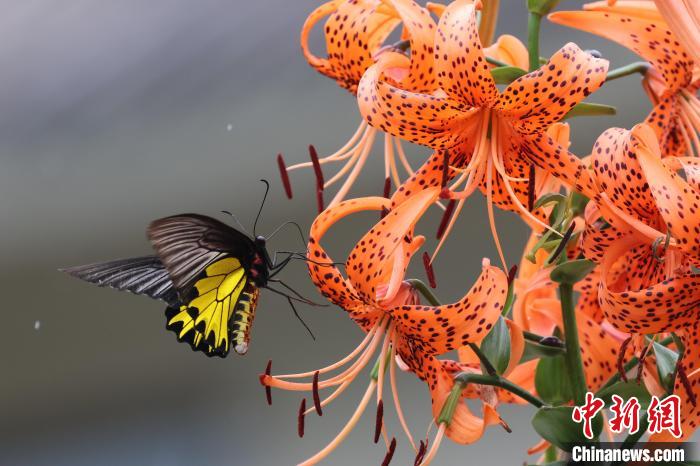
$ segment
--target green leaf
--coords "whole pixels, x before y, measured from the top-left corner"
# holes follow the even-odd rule
[[[653,348],[655,353],[657,369],[662,386],[669,392],[673,391],[675,371],[679,355],[674,351],[656,342],[653,342]]]
[[[570,195],[571,197],[571,209],[572,215],[577,216],[582,215],[585,211],[586,206],[590,200],[589,198],[581,194],[576,191],[572,191]]]
[[[608,387],[603,389],[596,393],[596,397],[603,399],[608,407],[612,405],[612,395],[616,394],[626,401],[632,397],[636,397],[643,409],[646,409],[650,402],[651,396],[643,384],[637,384],[636,381],[629,381],[627,382],[618,382]]]
[[[580,102],[571,109],[564,117],[564,119],[582,116],[591,116],[616,115],[616,108],[612,106],[594,103]]]
[[[500,375],[507,369],[509,363],[511,348],[510,333],[504,317],[499,317],[492,329],[482,342],[480,348]]]
[[[555,283],[561,283],[574,284],[586,277],[595,267],[595,263],[586,259],[581,259],[577,260],[569,261],[559,265],[552,270],[550,277]]]
[[[559,203],[565,201],[566,197],[559,193],[547,193],[538,198],[534,204],[532,209],[537,209],[543,206],[554,202]]]
[[[560,407],[544,407],[539,409],[534,416],[531,422],[534,428],[541,437],[565,451],[570,451],[574,444],[580,444],[590,442],[583,434],[583,424],[576,423],[572,419],[572,413],[574,408],[569,406],[562,406]],[[600,411],[592,420],[593,435],[597,438],[603,429],[603,417]]]
[[[501,66],[496,68],[492,68],[491,71],[492,76],[497,84],[509,84],[523,75],[527,74],[527,71],[515,66]]]
[[[566,364],[563,356],[560,353],[557,357],[542,358],[538,363],[535,376],[535,384],[538,395],[545,401],[554,405],[559,405],[568,402],[572,397],[570,382],[566,374]]]

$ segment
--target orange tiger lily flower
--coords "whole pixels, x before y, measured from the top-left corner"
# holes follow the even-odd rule
[[[432,49],[435,24],[428,11],[412,0],[333,0],[317,8],[307,19],[302,29],[301,42],[304,55],[311,66],[321,73],[335,80],[342,87],[355,94],[359,82],[366,69],[374,63],[378,56],[395,47],[385,44],[389,34],[399,26],[403,27],[402,38],[410,43],[411,54],[410,58],[401,52],[405,66],[391,77],[408,88],[418,91],[426,91],[433,88],[435,80],[432,73]],[[286,168],[280,158],[283,180],[286,180],[286,171],[313,167],[316,173],[319,192],[343,181],[329,205],[335,205],[346,197],[370,156],[378,131],[370,126],[363,120],[351,138],[335,153],[319,157],[314,149],[310,148],[312,162],[299,163]],[[390,191],[392,180],[395,186],[399,185],[403,176],[410,176],[414,172],[399,139],[386,134],[384,144],[385,194]],[[327,17],[323,34],[326,41],[327,57],[321,58],[311,52],[308,42],[310,32],[317,23]],[[328,164],[340,164],[340,169],[329,179],[324,178],[320,168]]]
[[[629,131],[613,128],[603,133],[596,143],[590,159],[601,192],[588,207],[588,223],[582,239],[582,250],[587,257],[601,264],[599,292],[599,302],[607,319],[616,327],[624,332],[649,334],[670,331],[691,325],[698,317],[695,309],[700,301],[700,278],[691,271],[700,259],[700,211],[700,190],[697,182],[695,161],[682,158],[661,158],[661,151],[654,132],[648,125],[642,124]],[[676,171],[685,168],[686,181]]]
[[[401,66],[401,55],[386,52],[364,75],[358,87],[358,101],[362,115],[371,126],[404,139],[435,149],[436,153],[419,171],[418,181],[425,185],[436,180],[452,182],[442,196],[461,201],[479,188],[486,194],[492,223],[492,204],[520,213],[534,222],[539,222],[527,208],[531,165],[535,164],[587,195],[592,195],[592,182],[581,161],[558,144],[544,132],[550,125],[562,119],[567,112],[601,85],[607,72],[607,61],[595,58],[572,44],[568,44],[552,56],[550,60],[538,70],[517,79],[502,92],[498,91],[485,58],[477,31],[476,5],[468,0],[456,0],[445,9],[438,24],[435,45],[435,71],[439,90],[431,93],[414,92],[392,83],[386,74]],[[449,168],[443,168],[445,158],[449,160]]]
[[[426,381],[433,396],[433,408],[438,414],[442,404],[441,394],[448,393],[452,385],[450,374],[435,357],[472,342],[480,342],[500,315],[507,292],[507,278],[501,270],[485,262],[478,281],[459,302],[441,306],[421,306],[412,287],[403,281],[410,258],[423,243],[424,237],[414,235],[414,226],[423,214],[438,198],[439,188],[417,193],[388,212],[390,200],[378,196],[344,201],[320,214],[312,225],[308,250],[310,276],[320,292],[332,302],[345,310],[367,335],[357,348],[340,361],[317,371],[279,376],[263,375],[260,380],[264,385],[288,390],[313,391],[318,411],[338,396],[350,385],[380,347],[377,380],[371,381],[359,406],[349,422],[329,445],[303,464],[314,464],[328,455],[350,432],[376,392],[377,403],[383,407],[382,395],[387,362],[394,403],[402,425],[412,445],[417,449],[406,423],[398,400],[394,365],[399,364]],[[320,242],[329,228],[344,217],[362,211],[385,211],[385,216],[356,245],[349,255],[345,266],[347,277],[335,266]],[[446,434],[464,442],[477,440],[486,421],[471,414],[466,406],[459,410],[458,419]],[[335,388],[327,398],[321,400],[317,390]],[[312,378],[315,382],[293,382],[294,378]],[[345,368],[336,376],[325,376],[329,372]],[[387,353],[395,356],[386,360]]]
[[[643,84],[655,107],[645,121],[653,127],[659,139],[663,155],[700,155],[700,102],[696,94],[700,83],[697,76],[693,76],[694,62],[684,46],[651,1],[618,1],[611,5],[606,2],[597,2],[584,5],[584,11],[563,11],[550,14],[549,19],[555,23],[583,30],[612,40],[630,49],[650,63],[653,68],[646,75]],[[697,42],[700,38],[700,33],[696,28],[691,34]],[[682,1],[662,2],[670,6]]]

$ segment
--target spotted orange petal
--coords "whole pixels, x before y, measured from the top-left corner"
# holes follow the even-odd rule
[[[404,29],[404,35],[410,41],[411,49],[410,69],[407,77],[401,81],[401,87],[407,90],[419,92],[427,92],[435,88],[435,78],[433,70],[434,65],[433,60],[434,51],[433,47],[436,28],[436,24],[430,15],[429,11],[412,0],[386,0],[387,4],[391,5],[402,21]]]
[[[608,67],[607,60],[593,57],[590,53],[582,51],[576,44],[568,43],[552,56],[549,61],[536,70],[515,80],[500,95],[497,102],[494,106],[503,116],[513,120],[512,124],[518,131],[529,134],[542,132],[552,124],[562,119],[574,106],[599,88],[604,82]]]
[[[659,279],[659,274],[664,272],[650,256],[649,247],[645,246],[647,253],[635,256],[627,253],[634,254],[635,248],[639,243],[633,238],[626,237],[614,244],[610,249],[601,265],[600,304],[607,318],[616,328],[629,333],[658,333],[686,327],[697,320],[700,301],[700,276],[690,273],[678,273],[666,279]],[[623,279],[610,280],[614,265],[622,265],[628,272]]]
[[[557,178],[570,187],[590,198],[595,197],[596,189],[590,173],[582,161],[561,144],[546,134],[539,133],[530,135],[523,135],[521,141],[522,155]]]
[[[372,126],[382,131],[412,142],[437,149],[448,149],[465,144],[476,130],[479,110],[466,108],[457,101],[445,97],[444,93],[426,94],[411,92],[400,88],[388,82],[383,75],[387,71],[393,68],[405,66],[406,60],[404,55],[388,52],[382,54],[377,63],[368,69],[360,81],[357,95],[360,112],[365,120]]]
[[[665,223],[672,236],[677,242],[678,248],[694,258],[696,262],[700,256],[700,194],[674,171],[670,170],[663,164],[658,146],[653,136],[646,139],[650,142],[651,147],[645,145],[644,150],[638,151],[637,156],[649,182],[650,189]]]
[[[457,303],[438,306],[404,306],[390,310],[398,332],[410,339],[417,341],[426,352],[439,355],[466,345],[471,342],[478,343],[486,336],[500,315],[505,301],[508,286],[506,274],[497,267],[492,266],[485,261],[481,275],[467,294]]]
[[[435,68],[439,85],[450,98],[463,103],[471,107],[483,107],[491,103],[497,97],[497,90],[495,82],[490,73],[490,68],[484,56],[478,32],[478,25],[476,15],[476,4],[468,0],[456,0],[445,9],[439,20],[435,42]]]
[[[438,197],[439,189],[433,188],[416,194],[392,210],[359,241],[350,253],[346,265],[348,278],[363,301],[367,303],[377,303],[381,301],[390,301],[398,291],[411,256],[423,242],[423,237],[413,237],[413,228],[425,211]],[[381,288],[385,289],[381,297],[378,292]],[[385,205],[389,203],[389,199],[384,199]]]
[[[634,132],[618,128],[610,128],[600,135],[594,145],[590,159],[595,178],[600,191],[607,195],[605,200],[611,202],[618,208],[631,216],[656,228],[657,224],[658,211],[654,197],[651,195],[645,174],[639,162],[637,153],[643,147],[643,143]]]
[[[606,7],[602,2],[589,5],[586,11],[564,11],[552,13],[548,17],[552,22],[586,31],[614,41],[630,49],[649,62],[662,73],[667,87],[670,92],[674,92],[690,83],[692,76],[692,61],[685,51],[676,37],[663,21],[627,14],[615,11],[615,7]]]
[[[312,281],[321,293],[335,304],[346,310],[351,310],[359,307],[364,304],[351,285],[337,268],[320,243],[329,228],[348,215],[363,211],[379,211],[389,207],[389,200],[379,197],[370,197],[349,200],[342,202],[318,215],[311,227],[307,255],[313,262],[307,263]],[[322,265],[318,263],[327,263],[330,265]]]
[[[599,389],[617,370],[617,354],[621,343],[609,333],[598,323],[583,313],[577,313],[577,319],[584,372],[586,377],[587,386],[590,390],[595,391]]]
[[[387,37],[400,22],[399,18],[378,8],[383,3],[379,0],[359,0],[355,1],[331,1],[318,8],[309,16],[302,29],[301,37],[302,49],[309,63],[320,72],[336,80],[340,86],[354,92],[363,72],[374,63],[373,55],[382,45]],[[324,30],[326,42],[327,58],[323,59],[313,55],[308,46],[308,37],[311,30],[316,23],[328,15]]]

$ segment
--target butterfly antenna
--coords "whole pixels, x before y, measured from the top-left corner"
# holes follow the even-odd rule
[[[249,232],[247,230],[236,215],[227,210],[222,210],[221,212],[230,216],[246,235],[250,236]]]
[[[303,254],[299,253],[293,253],[292,259],[302,260],[308,263],[326,267],[333,266],[339,266],[344,267],[347,265],[343,262],[320,262],[309,258]]]
[[[268,181],[264,179],[259,180],[264,183],[266,187],[262,202],[261,203],[260,207],[255,219],[253,229],[253,236],[256,237],[256,232],[257,224],[261,214],[267,198],[268,192],[269,194],[270,185]]]
[[[282,228],[288,225],[292,225],[295,226],[299,234],[303,244],[306,249],[307,243],[307,241],[299,224],[293,221],[287,221],[282,224],[273,231],[270,235],[266,237],[268,240],[275,236]]]

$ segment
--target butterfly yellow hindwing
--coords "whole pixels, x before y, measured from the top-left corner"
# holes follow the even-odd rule
[[[192,294],[188,302],[182,304],[178,310],[168,317],[167,327],[177,332],[180,340],[188,341],[194,349],[200,349],[200,345],[206,344],[209,348],[201,348],[208,354],[218,353],[223,354],[228,353],[230,347],[229,334],[229,320],[239,304],[249,306],[250,301],[249,293],[242,294],[248,282],[247,273],[237,258],[227,257],[209,265],[202,273],[194,283]]]

